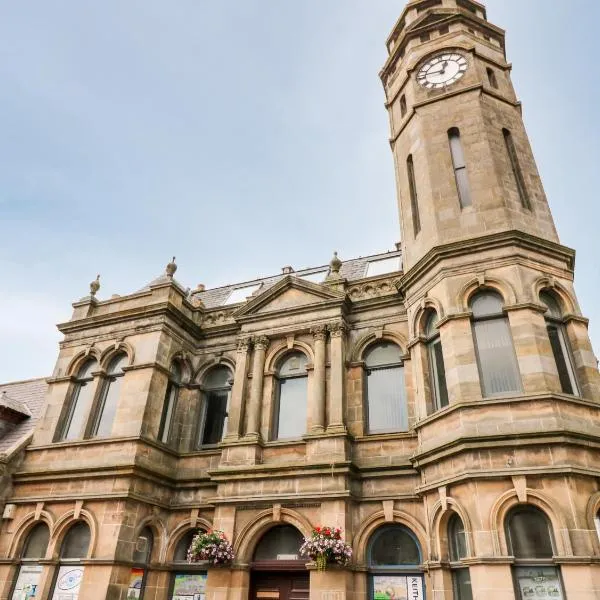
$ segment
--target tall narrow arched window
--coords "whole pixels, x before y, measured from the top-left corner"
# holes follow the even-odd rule
[[[473,315],[473,332],[480,374],[483,395],[488,396],[521,391],[521,380],[508,320],[504,313],[503,300],[498,293],[486,290],[476,294],[471,298],[470,305]]]
[[[570,346],[563,321],[563,314],[560,305],[553,294],[547,291],[542,291],[540,294],[540,301],[547,307],[547,311],[545,315],[547,330],[558,373],[562,391],[567,394],[578,395],[580,394]]]
[[[451,128],[448,133],[450,148],[459,200],[461,208],[467,207],[472,205],[471,195],[467,172],[466,164],[459,129],[457,128]]]
[[[22,549],[18,574],[13,589],[11,597],[15,599],[28,598],[37,599],[41,591],[39,588],[43,571],[43,567],[39,562],[47,557],[46,556],[50,533],[48,527],[44,522],[40,522],[32,528],[28,534]]]
[[[133,554],[133,561],[135,565],[131,570],[127,598],[134,598],[138,600],[143,600],[148,572],[148,565],[151,559],[154,542],[154,536],[150,527],[145,527],[140,533],[135,542]]]
[[[180,365],[175,361],[171,366],[169,378],[167,386],[159,430],[158,440],[167,445],[170,440],[177,402],[182,375]]]
[[[413,227],[415,238],[421,229],[421,225],[418,202],[418,198],[415,174],[413,156],[409,155],[407,159],[407,173],[409,186],[409,190],[411,202],[411,207],[413,222]]]
[[[284,356],[277,370],[277,388],[273,413],[272,439],[292,439],[301,437],[306,431],[307,415],[307,389],[308,383],[307,368],[307,356],[300,352],[294,352]]]
[[[78,600],[85,569],[81,562],[88,557],[91,536],[89,526],[84,522],[81,521],[74,524],[67,532],[62,542],[60,549],[59,568],[54,579],[52,592],[50,596],[53,600],[57,600],[68,594],[69,600]]]
[[[126,365],[127,361],[127,355],[121,354],[113,358],[109,364],[106,375],[94,425],[91,433],[92,437],[105,437],[111,434],[112,428],[118,405],[124,373],[123,369]]]
[[[375,531],[369,543],[368,552],[368,562],[370,586],[370,600],[377,600],[381,598],[423,598],[424,590],[422,570],[422,558],[420,546],[414,534],[404,526],[395,524],[384,526]]]
[[[491,87],[495,89],[498,89],[498,84],[496,76],[494,70],[488,67],[487,70],[488,81]]]
[[[401,117],[402,117],[406,116],[407,112],[407,106],[406,99],[405,95],[402,95],[400,99],[400,105]]]
[[[448,524],[448,539],[449,553],[452,569],[452,576],[455,600],[473,600],[471,585],[469,568],[463,564],[461,564],[464,559],[468,557],[466,534],[463,522],[459,515],[455,513],[450,517]]]
[[[171,600],[177,600],[181,598],[204,598],[206,591],[207,573],[206,566],[192,563],[188,563],[187,558],[188,550],[195,536],[203,530],[199,529],[190,529],[177,542],[173,556],[171,568],[172,574],[168,599]]]
[[[560,600],[565,598],[559,569],[551,563],[555,554],[553,538],[549,520],[543,512],[537,508],[529,505],[520,505],[513,509],[507,516],[505,523],[506,535],[509,554],[515,557],[514,574],[517,596],[521,600],[526,600],[532,597],[543,580],[546,596]]]
[[[507,129],[503,129],[503,135],[508,156],[522,206],[531,211],[531,204],[524,177],[521,168],[516,147],[511,132]]]
[[[449,402],[446,380],[445,368],[440,333],[437,324],[439,320],[436,311],[431,311],[427,319],[425,326],[425,332],[427,339],[427,345],[430,377],[432,392],[434,409],[439,410],[447,406]]]
[[[96,360],[90,359],[84,363],[77,373],[69,404],[68,412],[65,418],[62,431],[61,440],[72,440],[82,438],[85,432],[86,420],[91,408],[94,395],[93,375],[98,369],[98,364]]]
[[[389,342],[380,342],[370,347],[365,354],[366,384],[366,421],[368,434],[378,433],[408,431],[408,415],[403,362],[401,356],[401,350],[396,344]]]
[[[201,447],[214,445],[220,443],[226,430],[229,403],[232,384],[232,377],[231,372],[227,367],[219,366],[210,370],[205,377],[203,383],[203,400],[201,409],[197,447]]]

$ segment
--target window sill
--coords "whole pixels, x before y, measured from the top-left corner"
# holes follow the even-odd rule
[[[354,442],[386,441],[395,441],[399,439],[415,439],[418,437],[416,432],[412,431],[394,432],[380,433],[366,434],[359,436],[354,437]]]

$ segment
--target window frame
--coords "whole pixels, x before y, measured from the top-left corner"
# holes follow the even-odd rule
[[[42,520],[35,523],[27,532],[19,553],[16,572],[9,590],[9,594],[8,598],[13,598],[19,581],[19,578],[24,567],[32,568],[36,566],[39,574],[39,579],[38,586],[43,577],[45,566],[39,562],[47,560],[48,548],[50,541],[51,534],[49,524]],[[25,557],[33,534],[36,529],[41,529],[42,526],[46,528],[48,538],[43,556],[29,558]]]
[[[228,415],[230,409],[231,397],[233,386],[233,375],[230,368],[224,365],[219,365],[210,369],[205,373],[201,390],[201,404],[197,432],[195,439],[194,448],[197,450],[212,449],[217,447],[223,440],[227,432]],[[212,393],[221,393],[226,392],[227,397],[225,405],[225,412],[220,440],[212,443],[204,443],[205,432],[210,401],[209,396]],[[229,375],[225,385],[219,386],[211,386],[206,384],[206,380],[215,369],[222,369],[227,371]]]
[[[161,443],[168,445],[172,442],[173,429],[179,398],[180,389],[182,385],[182,369],[177,363],[173,363],[170,370],[162,410],[157,439]]]
[[[449,406],[449,397],[447,385],[446,372],[441,335],[438,327],[439,319],[436,311],[431,310],[426,318],[425,327],[425,342],[428,360],[428,367],[432,400],[432,404],[433,412],[437,412]],[[442,364],[445,395],[441,393],[439,367],[436,352],[436,346],[440,346],[440,353]]]
[[[418,201],[418,191],[416,183],[416,179],[413,154],[409,154],[406,161],[406,165],[409,187],[409,192],[411,203],[411,207],[414,237],[416,238],[421,230],[421,222]]]
[[[462,518],[455,510],[448,520],[447,525],[448,552],[454,596],[455,600],[473,600],[472,590],[469,567],[465,565],[463,561],[469,557],[470,551],[466,528]],[[470,592],[467,598],[461,591],[458,573],[467,573],[469,578],[469,588]],[[464,544],[464,555],[461,554],[457,537],[462,529]]]
[[[270,431],[270,441],[289,441],[300,440],[307,432],[308,398],[308,370],[306,369],[309,359],[302,351],[296,349],[287,353],[278,360],[279,366],[274,374],[275,392],[273,399],[272,415]],[[281,404],[282,382],[303,379],[306,381],[305,409],[306,408],[304,432],[298,436],[281,438],[279,435],[281,412]],[[295,354],[303,356],[306,362],[304,367],[304,371],[296,374],[281,375],[280,370],[289,358]]]
[[[69,394],[68,407],[60,429],[60,433],[56,440],[58,442],[72,442],[86,438],[87,429],[90,415],[93,409],[98,391],[97,375],[100,369],[97,359],[92,358],[84,361],[78,370]],[[74,436],[68,436],[69,432],[80,397],[81,391],[86,385],[90,385],[90,396],[87,407],[83,413],[78,435]],[[81,374],[88,365],[92,366],[88,377],[82,377]]]
[[[458,127],[453,127],[448,130],[448,139],[455,180],[459,203],[461,210],[468,207],[473,206],[472,197],[465,154],[460,131]]]
[[[182,561],[174,560],[179,544],[181,544],[187,535],[191,532],[195,535],[200,532],[207,531],[202,527],[197,527],[188,529],[180,535],[173,547],[173,553],[170,562],[166,564],[169,572],[169,581],[167,599],[172,600],[174,589],[176,576],[179,574],[184,575],[207,575],[207,570],[206,564],[188,563],[187,560]]]
[[[531,199],[528,190],[520,163],[516,147],[512,133],[509,129],[503,127],[502,132],[508,157],[512,170],[513,175],[522,207],[528,211],[532,211]]]
[[[123,352],[113,357],[109,363],[106,372],[101,375],[102,381],[100,388],[100,392],[96,399],[95,407],[93,409],[93,418],[88,426],[86,438],[109,438],[112,434],[112,429],[114,425],[120,399],[122,392],[123,379],[125,375],[125,369],[127,366],[128,355]],[[98,435],[111,389],[114,384],[119,384],[118,394],[115,399],[115,414],[112,421],[110,433],[103,435]],[[119,365],[120,370],[115,373],[113,369],[115,364]]]

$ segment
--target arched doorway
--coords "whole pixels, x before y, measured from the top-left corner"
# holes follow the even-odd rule
[[[425,600],[425,593],[423,577],[421,548],[418,541],[412,531],[401,525],[396,524],[383,526],[376,530],[370,541],[368,551],[369,579],[369,600],[384,600],[396,598],[409,598],[413,600]]]
[[[251,600],[309,600],[309,574],[306,568],[306,560],[300,559],[299,549],[304,540],[302,534],[294,527],[290,525],[281,525],[272,528],[265,533],[256,547],[251,565],[252,570],[251,585]]]

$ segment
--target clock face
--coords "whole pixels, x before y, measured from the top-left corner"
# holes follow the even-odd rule
[[[458,81],[464,74],[468,68],[468,64],[466,59],[463,55],[455,53],[440,54],[426,62],[422,67],[417,75],[417,79],[421,86],[427,89],[439,89],[447,87]]]

